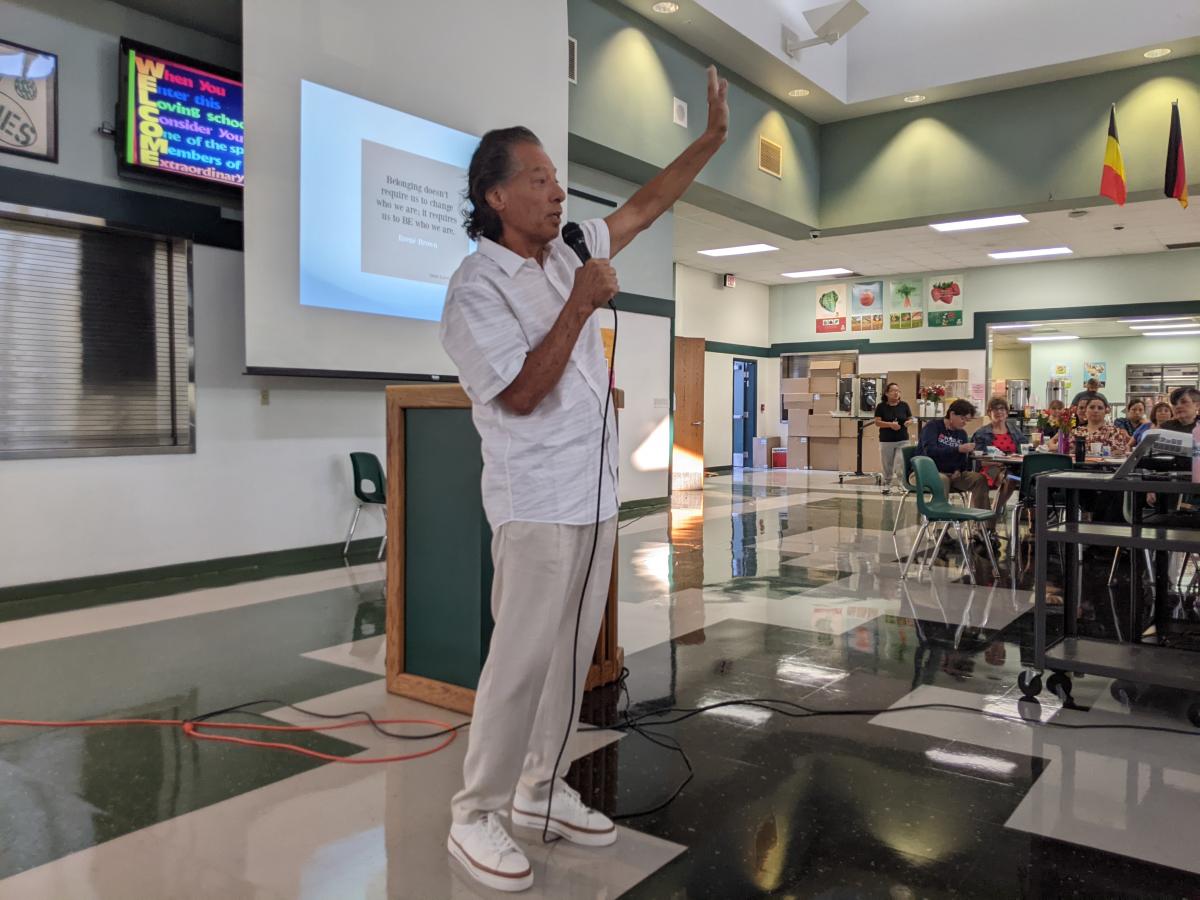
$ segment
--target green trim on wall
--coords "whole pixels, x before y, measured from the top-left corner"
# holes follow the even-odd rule
[[[343,566],[342,543],[328,544],[235,556],[0,588],[0,621],[84,608],[110,603],[172,595],[190,591]],[[373,561],[377,555],[380,537],[353,540],[348,559],[353,565]]]
[[[849,352],[856,351],[862,355],[899,352],[919,352],[986,349],[987,343],[987,325],[1012,322],[1045,321],[1080,318],[1080,310],[1075,307],[1046,309],[984,311],[975,313],[973,317],[974,336],[970,338],[940,340],[932,339],[914,341],[872,342],[862,339],[838,341],[825,340],[821,341],[776,343],[771,346],[772,355],[777,356],[784,353]],[[1094,318],[1110,318],[1116,316],[1155,316],[1179,313],[1200,314],[1200,301],[1140,303],[1133,307],[1117,305],[1094,307],[1090,310]],[[1101,314],[1109,309],[1113,310],[1111,314]]]
[[[620,312],[630,312],[675,319],[675,303],[671,300],[624,292],[619,292],[613,300],[615,308]]]
[[[711,341],[705,340],[705,352],[764,358],[776,357],[780,354],[771,347],[763,347]]]

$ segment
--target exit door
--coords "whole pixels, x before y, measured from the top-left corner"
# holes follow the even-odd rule
[[[750,360],[735,359],[733,366],[733,388],[732,392],[733,422],[732,443],[734,468],[752,466],[753,441],[756,434],[757,414],[757,362]]]

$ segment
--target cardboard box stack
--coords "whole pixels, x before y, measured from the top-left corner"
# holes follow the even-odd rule
[[[817,363],[813,363],[815,373],[806,378],[783,379],[781,385],[785,407],[788,411],[788,468],[834,468],[836,464],[836,449],[840,432],[839,421],[831,415],[837,408],[837,363],[833,362],[834,374],[818,374]]]
[[[753,443],[752,464],[754,468],[766,468],[770,467],[771,449],[781,445],[781,439],[778,437],[762,437],[754,439]]]

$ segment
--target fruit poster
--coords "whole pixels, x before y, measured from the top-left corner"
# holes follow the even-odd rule
[[[890,282],[887,311],[889,328],[895,330],[906,330],[920,328],[924,326],[923,297],[923,282],[919,279]]]
[[[883,283],[880,281],[855,283],[850,288],[851,304],[851,332],[883,331]]]
[[[848,305],[847,288],[845,284],[821,285],[816,288],[816,333],[821,334],[845,332],[847,328],[848,317]]]
[[[954,327],[963,325],[963,280],[961,275],[944,275],[933,277],[927,280],[927,318],[930,327]]]

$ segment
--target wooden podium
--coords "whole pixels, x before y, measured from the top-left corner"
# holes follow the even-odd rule
[[[480,439],[471,420],[470,400],[458,384],[387,387],[386,396],[387,432],[387,511],[388,541],[386,593],[386,683],[389,692],[467,714],[472,713],[475,691],[492,633],[490,598],[492,577],[491,532],[482,509]],[[617,572],[615,547],[608,600],[586,685],[587,689],[617,681],[623,666],[623,651],[617,644]]]

